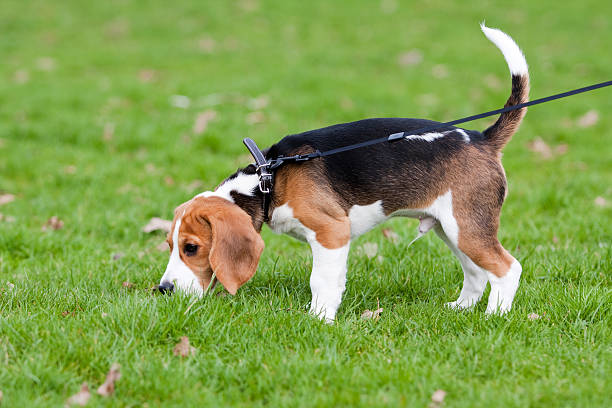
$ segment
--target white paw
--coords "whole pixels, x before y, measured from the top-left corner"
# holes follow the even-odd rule
[[[486,311],[484,312],[488,315],[495,315],[493,314],[500,315],[500,316],[505,314],[511,310],[512,303],[508,304],[505,304],[507,305],[502,304],[498,306],[493,306],[490,304],[488,305]]]
[[[474,300],[462,299],[460,298],[455,301],[446,303],[445,306],[452,309],[457,310],[463,310],[468,309],[472,307],[476,304],[478,300]]]
[[[332,324],[334,322],[335,314],[328,313],[326,308],[316,308],[311,306],[309,313],[313,316],[318,318],[328,324]]]

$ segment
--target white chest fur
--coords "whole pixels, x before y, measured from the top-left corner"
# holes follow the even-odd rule
[[[309,237],[314,236],[314,232],[302,224],[298,219],[294,217],[293,209],[286,203],[276,208],[275,208],[270,219],[269,226],[275,233],[282,234],[286,234],[303,241],[307,241]]]

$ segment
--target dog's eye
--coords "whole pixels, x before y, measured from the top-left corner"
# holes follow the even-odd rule
[[[185,255],[190,256],[192,256],[196,254],[198,249],[198,245],[192,244],[185,244],[184,249],[184,251]]]

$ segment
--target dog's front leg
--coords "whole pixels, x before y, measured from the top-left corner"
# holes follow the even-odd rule
[[[350,245],[350,241],[345,245],[336,249],[328,249],[323,246],[314,238],[308,240],[312,250],[313,258],[313,264],[310,282],[312,297],[310,312],[329,323],[333,322],[338,308],[341,302],[342,296],[346,286],[347,261]]]

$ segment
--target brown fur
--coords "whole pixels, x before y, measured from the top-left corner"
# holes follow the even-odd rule
[[[350,224],[346,209],[341,206],[334,192],[330,187],[328,183],[322,182],[320,164],[315,159],[309,166],[289,165],[279,170],[276,176],[275,185],[274,208],[287,203],[293,210],[293,215],[306,227],[315,232],[317,241],[326,248],[333,249],[345,246],[350,239]]]

